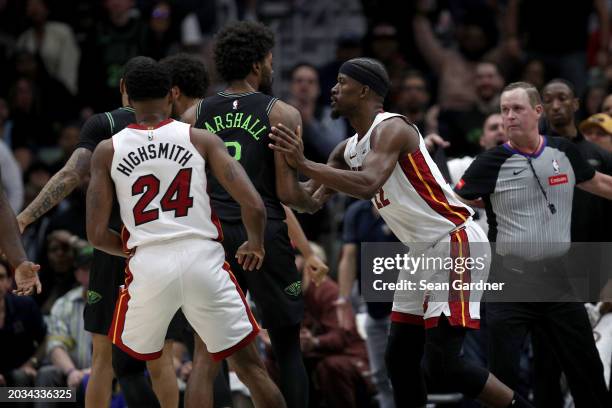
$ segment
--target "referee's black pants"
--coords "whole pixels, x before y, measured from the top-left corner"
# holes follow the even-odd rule
[[[519,363],[521,348],[528,332],[537,326],[539,335],[544,336],[546,341],[551,347],[565,374],[577,408],[610,408],[612,404],[604,379],[603,368],[594,340],[586,311],[582,303],[564,302],[536,303],[527,302],[523,303],[488,303],[486,316],[489,333],[489,357],[490,371],[512,389],[516,389],[519,381]],[[548,375],[548,373],[539,373],[539,375]]]

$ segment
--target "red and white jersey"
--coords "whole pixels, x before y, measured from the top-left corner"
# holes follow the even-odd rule
[[[473,212],[470,208],[458,200],[428,153],[424,141],[416,127],[414,127],[419,134],[419,150],[409,154],[402,154],[390,176],[372,199],[374,204],[389,227],[403,243],[416,243],[435,242],[447,235],[454,229],[471,219]],[[377,125],[387,119],[401,115],[394,113],[383,112],[378,114],[367,133],[359,141],[357,133],[349,139],[345,147],[344,158],[351,169],[359,171],[370,149],[370,136]]]
[[[170,119],[166,119],[154,127],[131,124],[112,137],[114,152],[111,170],[111,176],[114,182],[122,220],[129,234],[127,249],[146,244],[190,236],[196,236],[217,241],[221,236],[220,223],[212,211],[208,194],[204,160],[190,140],[190,125]]]

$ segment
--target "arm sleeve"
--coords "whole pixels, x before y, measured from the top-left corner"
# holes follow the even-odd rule
[[[352,243],[359,244],[360,242],[357,235],[356,221],[360,202],[356,202],[349,206],[344,218],[342,238],[344,244]]]
[[[89,118],[85,123],[81,129],[79,143],[77,144],[77,148],[85,148],[93,152],[98,144],[102,141],[112,136],[112,131],[110,122],[108,119],[106,114],[96,114]]]
[[[563,148],[570,162],[574,172],[576,180],[576,184],[592,179],[595,175],[595,170],[580,153],[578,149],[573,143],[565,140]]]
[[[455,187],[455,191],[459,196],[468,200],[473,200],[490,195],[494,192],[497,177],[501,164],[494,160],[485,153],[477,156],[459,180]]]

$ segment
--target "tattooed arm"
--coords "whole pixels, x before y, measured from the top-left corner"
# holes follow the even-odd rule
[[[100,143],[94,152],[91,161],[91,178],[87,192],[86,207],[86,226],[88,239],[94,247],[112,255],[126,257],[119,234],[108,228],[108,225],[111,214],[114,194],[114,185],[110,175],[110,167],[113,155],[113,149],[112,140],[108,139]]]
[[[215,177],[234,200],[240,204],[242,220],[247,231],[248,241],[240,247],[237,253],[238,260],[245,270],[259,269],[263,260],[263,238],[266,220],[266,211],[263,201],[241,165],[229,155],[223,141],[217,136],[207,131],[191,128],[191,141],[206,161]]]
[[[21,233],[29,225],[33,223],[62,200],[79,185],[89,172],[89,168],[92,154],[91,151],[85,148],[78,148],[72,154],[70,158],[63,168],[54,175],[47,183],[35,199],[18,215],[17,220]]]

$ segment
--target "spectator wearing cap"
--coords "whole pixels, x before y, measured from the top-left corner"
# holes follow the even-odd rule
[[[43,387],[62,387],[67,386],[78,389],[82,384],[84,377],[90,372],[92,343],[91,336],[84,328],[83,315],[84,308],[88,298],[88,287],[89,273],[93,256],[93,247],[87,246],[77,251],[75,258],[75,267],[74,276],[79,286],[71,290],[57,300],[52,307],[49,320],[49,329],[47,345],[47,356],[52,364],[42,367],[39,371],[36,381],[36,386]],[[38,407],[50,407],[55,405],[48,403],[38,403]]]
[[[585,138],[591,142],[596,144],[603,149],[612,153],[612,118],[606,113],[600,113],[593,115],[581,122],[579,128]]]
[[[45,349],[44,340],[47,332],[47,328],[36,302],[30,296],[18,296],[12,293],[12,280],[9,274],[9,265],[0,259],[0,349],[2,353],[0,360],[0,386],[32,386],[37,373],[38,361],[42,359]]]

